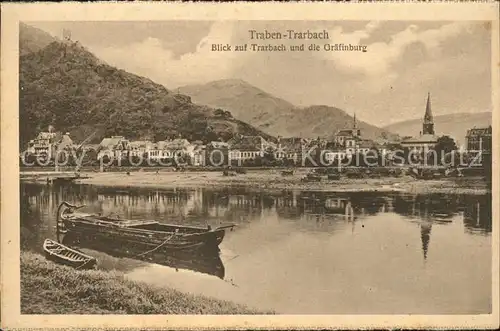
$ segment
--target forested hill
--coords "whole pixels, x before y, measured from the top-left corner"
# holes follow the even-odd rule
[[[46,130],[50,124],[58,131],[69,131],[75,141],[80,141],[98,129],[91,142],[97,142],[105,136],[122,135],[132,139],[145,139],[162,140],[168,137],[181,136],[190,140],[210,141],[220,139],[228,140],[236,133],[247,135],[261,135],[268,139],[272,137],[249,125],[233,118],[230,113],[192,103],[190,97],[174,93],[146,78],[135,75],[108,65],[100,60],[80,44],[73,42],[61,42],[55,41],[41,49],[20,57],[20,149],[25,148],[27,141],[34,138],[40,130]]]

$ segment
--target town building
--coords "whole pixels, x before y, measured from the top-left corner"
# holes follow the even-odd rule
[[[49,132],[40,132],[35,139],[30,141],[28,147],[27,152],[34,155],[39,156],[46,156],[50,158],[53,153],[53,145],[55,142],[56,137],[56,133],[49,130]]]
[[[205,158],[206,146],[202,144],[195,144],[194,147],[192,154],[190,163],[194,166],[201,166],[205,165]]]
[[[426,107],[422,125],[422,130],[418,137],[407,137],[401,141],[401,145],[405,148],[407,148],[412,151],[422,153],[426,153],[434,148],[437,142],[437,137],[435,134],[433,118],[431,106],[430,93],[428,95]]]
[[[333,164],[336,162],[340,162],[345,159],[348,155],[344,149],[341,149],[336,147],[331,149],[327,149],[324,153],[324,160],[325,160],[327,164]]]
[[[148,150],[149,151],[152,145],[151,141],[144,140],[146,141],[131,141],[129,144],[129,154],[130,156],[139,157],[143,157],[148,154]]]
[[[177,138],[172,140],[168,140],[165,145],[164,149],[166,153],[167,157],[174,158],[174,157],[183,158],[190,157],[193,153],[194,149],[194,145],[190,143],[187,139],[181,138]]]
[[[285,159],[292,160],[296,164],[301,160],[303,151],[306,147],[307,143],[303,138],[294,137],[288,138],[283,138],[279,137],[278,140],[276,149],[275,154],[275,159]]]
[[[361,131],[358,126],[356,116],[354,113],[353,120],[353,124],[352,128],[339,130],[334,137],[334,142],[337,147],[335,148],[344,149],[348,155],[355,154],[359,147],[359,141],[362,140],[361,135]]]
[[[334,142],[339,146],[344,147],[353,153],[356,147],[356,143],[361,137],[361,131],[358,127],[357,123],[356,114],[354,114],[353,119],[353,124],[352,128],[339,130],[334,137]]]
[[[273,146],[260,136],[247,136],[239,135],[236,136],[228,142],[230,147],[229,155],[230,161],[239,161],[254,160],[258,157],[263,157],[266,150],[270,147],[272,148]]]
[[[146,152],[148,159],[153,160],[164,160],[168,159],[181,158],[185,161],[192,157],[193,152],[195,146],[186,139],[182,138],[177,138],[175,139],[167,140],[149,144],[149,148]]]
[[[37,137],[29,142],[26,152],[34,155],[38,157],[45,157],[48,159],[53,159],[58,151],[71,150],[74,146],[73,142],[68,132],[64,134],[57,132],[53,132],[50,126],[48,132],[40,132]]]
[[[211,141],[206,145],[204,158],[205,158],[204,164],[208,166],[222,166],[229,165],[229,150],[230,148],[228,143],[220,141]]]
[[[473,128],[468,130],[466,137],[467,147],[467,151],[471,153],[491,153],[492,149],[492,125],[486,128]]]
[[[147,159],[156,161],[165,159],[170,158],[169,151],[166,150],[165,147],[167,143],[166,141],[160,141],[151,144],[147,152]]]
[[[104,138],[101,142],[99,147],[99,151],[97,157],[99,160],[106,156],[109,158],[119,160],[128,156],[128,154],[130,147],[130,143],[128,139],[126,139],[122,136],[113,136],[110,138]]]

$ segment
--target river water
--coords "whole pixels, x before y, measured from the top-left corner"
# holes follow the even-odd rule
[[[232,301],[261,309],[290,314],[472,314],[491,312],[491,240],[492,223],[490,195],[466,195],[432,194],[427,195],[354,193],[344,194],[292,191],[255,191],[243,189],[174,189],[166,190],[122,188],[72,184],[66,185],[46,185],[22,183],[21,188],[22,201],[21,226],[21,241],[23,248],[40,251],[44,238],[55,238],[55,215],[58,204],[63,201],[86,205],[83,211],[134,219],[154,219],[168,223],[205,225],[238,224],[234,231],[227,231],[218,262],[198,262],[162,264],[115,257],[107,252],[87,250],[99,259],[99,269],[120,269],[130,279]],[[218,272],[213,272],[212,263],[217,263]]]

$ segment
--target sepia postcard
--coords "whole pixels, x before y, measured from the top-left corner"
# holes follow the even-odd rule
[[[120,329],[313,329],[436,328],[489,329],[499,328],[499,65],[499,2],[369,3],[50,3],[1,5],[1,327],[9,330],[41,328]]]

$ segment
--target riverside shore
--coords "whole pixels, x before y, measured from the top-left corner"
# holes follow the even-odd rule
[[[21,313],[26,314],[170,314],[268,314],[270,312],[260,312],[238,304],[197,295],[183,293],[174,289],[156,288],[150,285],[125,279],[123,274],[117,271],[89,270],[77,270],[48,261],[41,255],[31,252],[21,251]]]
[[[128,172],[82,172],[81,176],[89,176],[90,178],[76,181],[80,183],[102,186],[148,188],[164,189],[177,188],[212,187],[248,188],[248,189],[320,191],[329,192],[403,192],[419,194],[431,193],[484,194],[491,192],[485,180],[480,177],[447,178],[436,180],[417,180],[411,176],[358,179],[343,178],[339,180],[330,180],[324,179],[320,182],[303,182],[302,178],[306,172],[302,170],[296,171],[292,176],[282,176],[279,170],[251,170],[244,174],[238,174],[234,176],[223,176],[221,171],[193,171],[182,172],[166,171],[152,172],[139,170]],[[42,175],[38,178],[39,182],[47,179]]]

